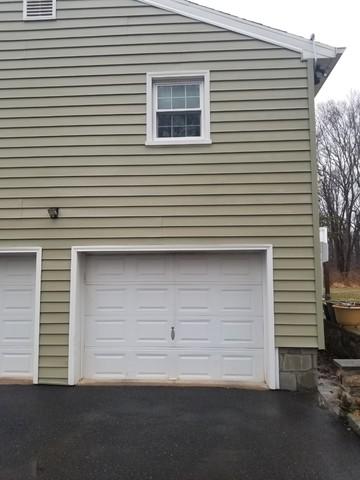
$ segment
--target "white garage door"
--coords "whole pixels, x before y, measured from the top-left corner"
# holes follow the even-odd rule
[[[35,260],[32,256],[12,255],[0,256],[0,377],[27,378],[32,378],[33,370],[34,326],[35,284]]]
[[[264,340],[263,263],[261,254],[225,253],[204,253],[101,255],[88,256],[86,265],[84,305],[85,319],[83,367],[83,376],[88,379],[108,380],[174,381],[199,383],[234,382],[264,382]]]

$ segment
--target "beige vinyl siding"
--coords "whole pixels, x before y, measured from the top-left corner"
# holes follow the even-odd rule
[[[133,1],[101,0],[76,1],[57,0],[57,20],[49,22],[22,22],[22,1],[0,2],[0,246],[43,246],[39,376],[42,383],[67,383],[69,300],[71,247],[75,245],[180,244],[273,244],[276,327],[276,344],[285,347],[316,347],[318,343],[315,284],[313,197],[311,166],[308,66],[297,53]],[[211,71],[211,135],[213,142],[211,146],[145,147],[145,78],[148,71],[207,69]],[[60,219],[48,219],[47,207],[60,206]]]

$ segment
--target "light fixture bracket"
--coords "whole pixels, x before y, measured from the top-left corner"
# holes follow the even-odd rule
[[[51,219],[57,219],[59,215],[59,208],[57,207],[52,207],[48,208],[48,214]]]

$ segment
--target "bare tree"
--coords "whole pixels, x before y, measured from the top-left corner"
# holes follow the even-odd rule
[[[329,235],[335,264],[339,272],[343,274],[344,280],[347,280],[355,252],[359,253],[360,225],[360,93],[352,93],[348,100],[339,102],[332,101],[319,105],[317,113],[317,148],[321,220],[329,229]]]

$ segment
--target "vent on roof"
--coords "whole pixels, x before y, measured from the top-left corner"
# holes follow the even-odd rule
[[[24,4],[23,16],[24,20],[41,20],[56,19],[56,0],[24,0],[23,4]]]

